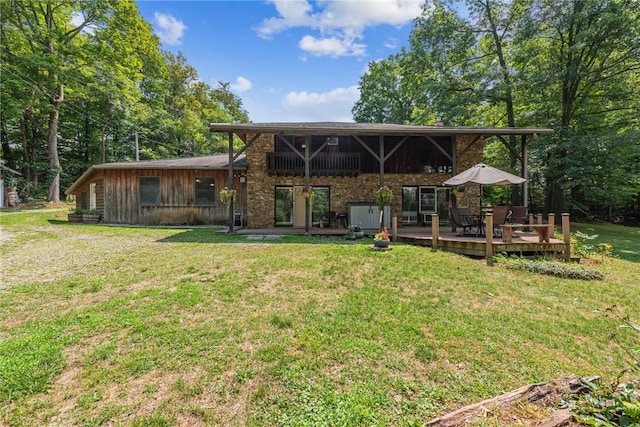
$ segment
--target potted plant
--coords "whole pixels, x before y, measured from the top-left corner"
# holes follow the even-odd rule
[[[355,230],[355,226],[352,225],[347,228],[347,234],[345,235],[345,239],[348,240],[355,240],[356,238]]]
[[[362,239],[364,236],[364,232],[359,225],[352,225],[353,231],[356,239]]]
[[[227,204],[227,207],[229,207],[233,204],[235,204],[236,194],[236,190],[232,189],[228,189],[228,187],[224,187],[220,192],[220,201]]]
[[[374,239],[374,246],[380,248],[386,248],[389,246],[390,242],[390,237],[386,227],[384,227],[380,232],[375,234]]]
[[[84,211],[83,214],[83,222],[86,223],[91,223],[95,224],[100,222],[101,218],[101,213],[100,211],[96,209],[91,209],[93,210]]]
[[[68,215],[68,222],[73,223],[82,223],[83,221],[83,213],[84,213],[83,209],[82,209],[78,207],[73,207],[75,208],[70,208]]]

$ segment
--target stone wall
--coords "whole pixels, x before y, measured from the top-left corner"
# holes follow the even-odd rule
[[[249,228],[268,228],[274,226],[274,186],[291,186],[304,185],[304,177],[267,176],[266,171],[266,153],[274,150],[274,137],[270,134],[263,134],[246,150],[247,164],[247,224]],[[375,201],[375,192],[380,187],[379,174],[362,174],[356,177],[311,177],[310,182],[311,186],[330,186],[330,209],[338,213],[347,212],[349,202]],[[451,176],[448,174],[385,174],[385,184],[394,191],[394,196],[391,208],[392,214],[401,216],[402,186],[439,185]],[[469,146],[474,136],[456,136],[456,142],[458,161],[457,171],[460,172],[482,161],[482,139]],[[473,188],[467,187],[459,206],[473,198]],[[248,135],[247,139],[251,139],[253,135]]]

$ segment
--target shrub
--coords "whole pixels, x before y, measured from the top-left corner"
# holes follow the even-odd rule
[[[612,251],[613,249],[611,245],[607,243],[595,243],[591,241],[595,240],[599,235],[588,235],[577,230],[576,232],[571,234],[571,245],[573,254],[577,257],[603,260],[606,258],[612,257]]]
[[[595,280],[601,280],[605,277],[603,273],[594,269],[584,267],[578,264],[544,260],[517,258],[502,258],[498,260],[503,263],[505,267],[510,269],[527,271],[535,273],[570,279]]]

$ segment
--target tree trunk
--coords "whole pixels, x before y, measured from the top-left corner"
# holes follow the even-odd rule
[[[51,175],[51,181],[48,193],[48,201],[52,203],[60,202],[60,176],[61,170],[58,153],[57,142],[57,133],[59,114],[59,109],[55,109],[50,112],[49,129],[47,140],[48,157],[49,163],[49,168]]]
[[[60,83],[57,88],[57,97],[52,100],[53,108],[49,115],[49,125],[47,139],[47,147],[49,163],[49,169],[51,176],[51,180],[48,195],[48,201],[51,203],[55,203],[60,202],[60,180],[61,170],[58,153],[57,140],[59,116],[60,107],[64,99],[64,88]]]

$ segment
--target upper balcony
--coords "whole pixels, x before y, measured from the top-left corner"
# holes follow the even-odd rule
[[[310,176],[356,176],[360,174],[360,153],[320,153],[311,159],[310,164]],[[271,176],[305,176],[305,164],[303,159],[295,153],[279,153],[269,152],[267,155],[267,174]]]

